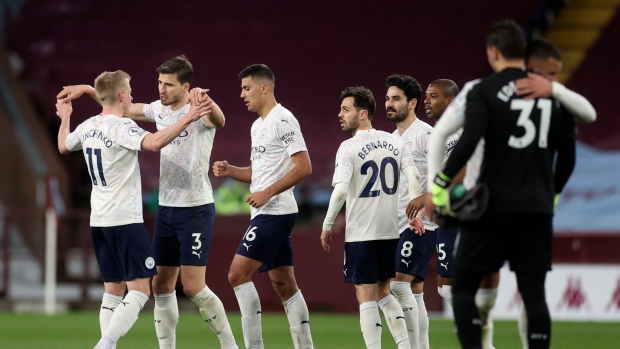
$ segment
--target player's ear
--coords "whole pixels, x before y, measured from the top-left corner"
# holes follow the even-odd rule
[[[183,84],[183,89],[185,92],[189,91],[190,87],[190,84],[186,82],[186,83]]]
[[[417,98],[413,98],[408,102],[409,106],[409,110],[415,110],[416,107],[418,103],[418,99]]]

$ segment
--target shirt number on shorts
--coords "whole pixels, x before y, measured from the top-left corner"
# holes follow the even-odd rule
[[[192,236],[194,237],[196,244],[196,246],[192,246],[192,249],[195,250],[199,250],[201,248],[202,244],[200,240],[201,233],[193,233]]]
[[[443,260],[446,258],[446,253],[443,249],[445,243],[441,243],[436,245],[437,256],[438,260],[442,261]]]
[[[411,256],[412,253],[413,243],[409,241],[406,241],[403,243],[403,247],[401,251],[401,255],[404,257],[408,257]]]
[[[250,226],[246,232],[243,238],[243,239],[247,241],[251,241],[255,240],[256,236],[256,234],[254,231],[259,227],[252,227]]]
[[[363,198],[376,197],[380,195],[381,190],[372,190],[376,182],[378,177],[380,178],[381,188],[386,194],[391,195],[395,194],[398,187],[399,177],[399,167],[397,161],[391,157],[386,157],[381,162],[381,167],[379,168],[375,161],[369,160],[362,165],[360,170],[362,175],[368,175],[368,170],[371,169],[372,171],[368,182],[360,194],[359,198]],[[389,163],[392,168],[393,181],[392,179],[393,186],[389,187],[386,182],[386,168]]]

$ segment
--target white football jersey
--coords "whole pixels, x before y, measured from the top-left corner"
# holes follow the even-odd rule
[[[306,145],[297,120],[289,110],[277,104],[264,119],[260,117],[254,122],[251,128],[251,151],[252,173],[250,189],[252,193],[264,190],[282,178],[293,168],[294,164],[290,157],[298,152],[307,151]],[[293,194],[294,186],[285,191],[272,197],[266,204],[258,208],[252,208],[251,213],[252,218],[260,214],[275,215],[284,215],[298,212],[298,208]]]
[[[340,145],[336,157],[336,166],[332,184],[348,183],[350,188],[346,202],[346,227],[345,242],[395,239],[399,238],[398,217],[400,208],[398,194],[400,187],[404,185],[403,180],[405,176],[400,174],[403,169],[414,166],[414,159],[401,139],[383,131],[372,129],[355,132],[355,136],[345,141]],[[402,208],[404,214],[405,208]]]
[[[160,163],[159,198],[159,205],[173,207],[190,207],[202,205],[214,202],[212,188],[209,178],[210,159],[216,130],[209,126],[202,118],[190,124],[179,136],[161,150]],[[155,122],[158,130],[164,129],[173,124],[189,111],[190,105],[188,104],[177,110],[173,110],[168,106],[163,106],[159,100],[143,106],[143,114],[151,121]]]
[[[411,153],[412,153],[415,161],[415,165],[419,173],[423,192],[427,192],[428,170],[427,163],[428,143],[433,127],[417,118],[400,137],[404,140]],[[401,176],[403,179],[402,186],[399,186],[399,227],[398,231],[402,233],[405,229],[409,228],[408,219],[406,215],[406,208],[409,202],[408,183],[405,176]],[[456,144],[461,134],[462,130],[450,136],[446,142],[445,147],[446,155],[444,158],[444,163],[448,156]],[[436,230],[438,225],[429,219],[427,215],[422,218],[425,229],[432,230]],[[395,130],[392,135],[399,136],[398,130]]]
[[[141,183],[140,171],[138,161],[138,152],[141,148],[141,143],[148,132],[137,126],[133,120],[112,115],[99,115],[90,118],[82,123],[72,132],[68,136],[64,145],[71,151],[76,151],[82,149],[92,182],[90,226],[101,227],[117,226],[143,222]]]

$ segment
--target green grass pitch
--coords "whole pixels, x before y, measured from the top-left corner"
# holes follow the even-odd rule
[[[40,314],[24,314],[0,313],[0,348],[13,349],[75,349],[93,348],[100,337],[97,312],[75,312],[54,316],[48,316]],[[557,322],[553,322],[552,348],[564,349],[579,348],[618,348],[620,341],[620,323],[606,322],[602,323],[586,322]],[[357,314],[339,314],[311,313],[311,326],[315,348],[320,349],[353,348],[364,348],[363,338],[359,327],[359,318]],[[200,348],[220,348],[217,338],[209,329],[197,313],[182,312],[177,330],[177,348],[187,349]],[[158,348],[151,311],[143,312],[128,334],[119,341],[118,349]],[[265,313],[263,317],[263,335],[265,346],[270,349],[292,348],[288,322],[285,315],[281,313]],[[430,324],[430,343],[432,349],[459,348],[452,321],[432,318]],[[517,332],[517,325],[515,321],[495,321],[495,347],[499,349],[504,348],[521,348]],[[230,313],[229,319],[238,344],[242,346],[243,342],[239,313]],[[383,339],[383,348],[391,349],[396,347],[384,322]]]

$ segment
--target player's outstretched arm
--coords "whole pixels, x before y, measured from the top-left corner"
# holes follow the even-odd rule
[[[227,161],[218,161],[214,162],[212,169],[213,173],[217,177],[230,177],[238,181],[245,183],[251,183],[252,171],[252,166],[246,167],[238,167],[230,165]]]
[[[85,94],[92,98],[99,104],[96,94],[95,90],[92,86],[88,85],[71,85],[69,86],[64,86],[62,91],[56,95],[57,100],[64,102],[68,102],[78,98]]]
[[[553,97],[557,99],[571,114],[577,122],[587,124],[596,121],[596,111],[589,101],[581,95],[567,88],[562,84],[556,81],[551,81],[541,75],[533,73],[528,73],[528,77],[517,80],[515,85],[517,90],[517,94],[524,97],[524,99],[546,98]]]
[[[207,104],[205,103],[199,105],[192,105],[188,113],[183,116],[172,125],[155,133],[149,134],[142,140],[142,150],[158,151],[168,144],[182,132],[186,129],[189,124],[199,119],[205,113],[208,108]]]
[[[223,113],[220,107],[208,95],[209,89],[193,88],[190,92],[190,103],[195,104],[202,103],[205,99],[211,106],[211,112],[202,116],[206,123],[213,128],[220,128],[224,127],[225,123],[225,118]]]
[[[264,190],[250,194],[246,201],[253,207],[257,208],[265,204],[272,197],[283,192],[299,183],[299,182],[312,173],[312,168],[308,152],[306,151],[300,151],[291,156],[294,166],[291,170],[280,179]]]
[[[62,119],[61,124],[59,129],[58,138],[58,149],[61,154],[66,154],[71,151],[66,147],[66,140],[70,132],[70,118],[72,111],[72,105],[70,100],[66,101],[57,100],[56,107],[57,111],[56,114]]]
[[[323,248],[326,252],[330,252],[330,246],[332,238],[332,227],[336,217],[340,211],[346,199],[350,187],[349,183],[337,183],[331,195],[329,204],[326,216],[323,223],[321,238],[321,243]]]

